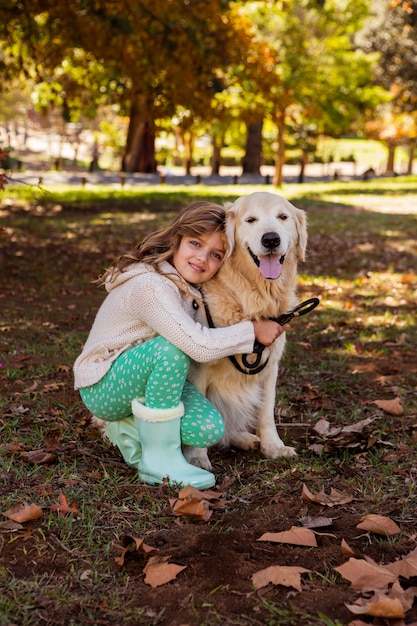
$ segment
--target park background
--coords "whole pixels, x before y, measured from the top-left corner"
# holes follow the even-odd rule
[[[162,2],[114,0],[56,2],[53,8],[44,0],[32,2],[29,8],[11,0],[0,6],[0,146],[11,153],[4,165],[15,169],[36,168],[62,170],[81,166],[93,170],[170,174],[180,172],[220,174],[223,167],[235,167],[238,174],[268,174],[278,187],[284,182],[283,166],[298,165],[298,179],[303,182],[305,167],[311,162],[323,164],[322,172],[338,176],[334,162],[350,162],[354,174],[411,174],[416,143],[416,69],[415,48],[417,21],[414,0],[357,0],[253,1],[204,0]],[[350,137],[350,144],[335,141],[341,137]],[[36,153],[36,159],[28,159],[28,153]]]

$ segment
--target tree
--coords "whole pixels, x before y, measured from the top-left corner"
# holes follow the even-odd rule
[[[354,35],[367,15],[369,3],[365,0],[337,0],[322,2],[288,0],[271,5],[264,2],[253,2],[248,5],[243,4],[242,8],[251,18],[256,28],[257,36],[268,47],[271,64],[267,91],[258,90],[258,94],[262,94],[261,110],[273,120],[277,130],[277,145],[275,155],[275,168],[274,185],[281,186],[283,181],[282,170],[285,160],[287,124],[292,122],[297,127],[314,125],[319,133],[328,132],[340,134],[359,118],[363,120],[382,97],[383,91],[372,86],[372,70],[376,56],[355,49]]]
[[[218,71],[222,72],[233,59],[236,47],[235,20],[229,10],[230,0],[172,0],[168,3],[156,3],[152,0],[70,0],[66,3],[54,3],[49,0],[35,0],[28,11],[19,0],[8,0],[7,4],[0,7],[0,39],[3,52],[2,65],[8,76],[23,72],[49,84],[59,85],[61,102],[70,116],[75,116],[75,104],[84,94],[92,108],[99,102],[117,100],[122,113],[130,115],[130,122],[122,166],[129,171],[152,171],[155,167],[154,149],[155,119],[174,115],[177,105],[192,111],[193,117],[201,111],[208,109],[212,94],[211,84]],[[85,67],[85,59],[98,69],[99,85],[94,72],[80,73],[80,67]],[[84,60],[84,64],[78,64],[76,73],[73,58],[73,50],[79,51],[79,58]]]
[[[375,4],[377,19],[365,30],[361,44],[364,50],[378,53],[379,59],[376,75],[376,82],[391,93],[390,105],[382,107],[377,116],[368,126],[371,135],[385,141],[388,147],[387,173],[394,172],[395,151],[398,145],[409,145],[409,157],[407,173],[412,174],[412,166],[417,137],[417,54],[416,49],[417,27],[417,6],[415,2],[402,0],[386,0]]]

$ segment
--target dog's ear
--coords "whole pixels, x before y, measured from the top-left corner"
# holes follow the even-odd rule
[[[234,248],[235,242],[235,226],[236,210],[233,203],[225,203],[224,207],[226,212],[226,216],[225,233],[228,244],[229,250],[229,255]]]
[[[298,257],[301,261],[305,261],[305,256],[307,245],[307,219],[305,211],[300,209],[296,208],[296,225],[298,238],[297,245],[297,249]]]

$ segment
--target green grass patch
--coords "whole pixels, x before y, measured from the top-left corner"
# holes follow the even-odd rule
[[[8,188],[0,202],[2,272],[0,276],[0,436],[1,513],[18,504],[35,503],[43,509],[42,519],[0,532],[0,623],[37,624],[169,625],[173,615],[178,622],[209,626],[221,623],[252,624],[342,624],[353,620],[344,604],[353,602],[356,594],[332,569],[344,561],[340,549],[341,539],[378,562],[390,562],[411,551],[415,543],[417,498],[415,465],[417,400],[415,383],[417,371],[416,287],[417,178],[411,177],[362,182],[285,186],[281,193],[307,212],[309,228],[308,260],[300,266],[299,289],[301,299],[316,296],[322,301],[314,312],[292,323],[277,386],[276,419],[284,441],[297,448],[298,457],[290,461],[267,461],[258,454],[232,450],[211,452],[224,506],[206,523],[175,518],[168,501],[179,494],[175,487],[152,488],[138,483],[136,474],[89,426],[89,416],[72,387],[72,365],[83,344],[104,292],[90,283],[114,258],[149,232],[163,227],[183,205],[199,197],[224,201],[255,190],[274,191],[270,186],[168,187],[115,190],[59,189],[47,194],[37,189]],[[261,545],[257,540],[263,532],[287,529],[303,516],[324,514],[334,517],[333,537],[322,537],[315,551],[289,546]],[[144,581],[145,556],[132,551],[121,569],[115,562],[125,536],[142,537],[172,562],[187,566],[174,582],[153,590]],[[299,593],[273,584],[256,593],[250,583],[253,572],[276,563],[302,565],[312,571]],[[313,446],[324,442],[313,429],[321,418],[338,428],[372,418],[372,424],[348,444],[319,450]],[[355,527],[365,512],[389,515],[401,526],[401,534],[389,539],[359,532]],[[351,503],[328,510],[300,499],[303,483],[315,492],[334,488],[352,495]],[[52,510],[62,493],[79,508],[77,515],[62,515]],[[404,411],[400,416],[384,412],[375,402],[398,399]],[[28,453],[41,450],[56,455],[48,464],[30,463]],[[413,608],[408,621],[417,619]]]

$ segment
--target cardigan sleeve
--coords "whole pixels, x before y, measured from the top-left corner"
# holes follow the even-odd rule
[[[194,320],[187,310],[189,305],[186,294],[182,293],[170,279],[155,273],[145,273],[125,286],[127,291],[124,305],[132,316],[136,315],[143,322],[149,326],[157,334],[162,336],[185,353],[196,362],[208,362],[234,354],[243,354],[252,352],[255,339],[253,324],[249,321],[244,321],[230,326],[211,329]]]

